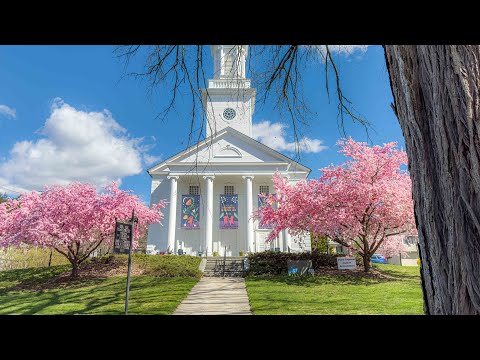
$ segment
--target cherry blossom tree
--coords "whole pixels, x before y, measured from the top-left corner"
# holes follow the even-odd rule
[[[369,147],[366,143],[357,142],[350,138],[341,140],[337,143],[342,148],[339,152],[350,158],[346,163],[336,167],[332,165],[320,170],[323,174],[320,178],[302,182],[292,185],[278,173],[273,178],[276,195],[268,195],[266,202],[272,205],[277,202],[277,206],[266,206],[259,209],[255,215],[262,225],[271,224],[275,226],[267,239],[271,240],[276,238],[282,230],[287,229],[293,235],[299,235],[308,232],[326,235],[340,244],[363,256],[364,269],[367,273],[370,269],[370,257],[381,248],[389,253],[402,251],[401,234],[415,233],[415,226],[410,175],[400,167],[407,163],[406,153],[397,149],[394,142],[378,146]]]
[[[141,203],[138,197],[128,191],[121,191],[114,182],[107,186],[99,193],[94,185],[75,182],[65,186],[46,186],[44,191],[40,193],[34,192],[26,193],[17,199],[0,204],[0,246],[4,247],[25,244],[49,248],[53,249],[66,257],[72,265],[72,277],[78,276],[79,265],[88,258],[90,254],[102,244],[111,244],[113,240],[116,220],[130,220],[133,209],[139,223],[134,227],[133,242],[134,249],[137,245],[137,240],[145,234],[148,224],[153,223],[159,223],[163,216],[161,209],[166,207],[163,200],[149,208]]]

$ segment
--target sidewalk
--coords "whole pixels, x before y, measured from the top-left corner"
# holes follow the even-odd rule
[[[193,288],[189,294],[182,302],[174,312],[173,315],[251,315],[250,308],[245,286],[245,282],[243,278],[233,278],[203,277]]]

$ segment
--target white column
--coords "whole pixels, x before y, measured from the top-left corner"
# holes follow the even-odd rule
[[[169,216],[168,231],[168,236],[167,251],[175,253],[175,239],[176,221],[177,199],[177,184],[178,176],[167,176],[167,179],[170,179],[171,183],[170,190]]]
[[[202,176],[206,181],[206,191],[207,205],[205,213],[206,222],[205,223],[205,244],[206,248],[205,251],[207,256],[213,255],[213,232],[212,234],[213,226],[213,179],[216,177],[212,175]]]
[[[284,236],[285,242],[284,240],[285,246],[284,251],[287,252],[289,252],[289,249],[291,249],[291,236],[288,232],[288,229],[285,229],[284,232]]]
[[[253,184],[252,184],[254,176],[242,176],[245,181],[246,205],[246,209],[247,217],[245,221],[247,225],[246,229],[247,237],[247,252],[255,252],[254,245],[254,220],[250,218],[253,212]]]

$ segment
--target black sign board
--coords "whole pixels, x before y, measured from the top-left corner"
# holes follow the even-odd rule
[[[119,254],[117,253],[124,254],[129,254],[130,248],[132,241],[132,233],[133,225],[130,223],[121,222],[117,221],[116,223],[115,232],[114,245],[113,252]]]

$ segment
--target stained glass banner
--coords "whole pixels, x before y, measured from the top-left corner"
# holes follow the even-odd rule
[[[219,216],[220,229],[238,229],[238,193],[233,195],[220,195],[220,218]]]
[[[181,228],[188,230],[195,230],[200,229],[200,195],[182,195],[182,199]]]

